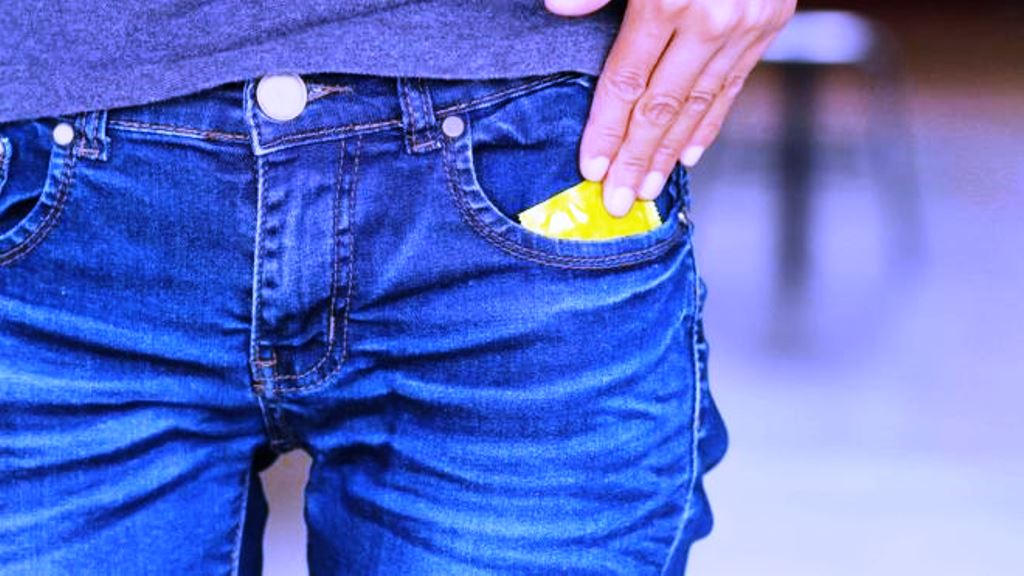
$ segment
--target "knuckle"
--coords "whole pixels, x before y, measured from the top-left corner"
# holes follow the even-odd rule
[[[727,80],[724,86],[725,94],[731,99],[737,97],[744,87],[747,77],[746,75],[737,73],[730,76]]]
[[[623,68],[624,69],[613,70],[610,74],[606,76],[606,85],[610,91],[622,99],[631,102],[637,101],[641,96],[646,88],[646,76],[635,69]]]
[[[692,116],[704,114],[710,108],[715,97],[714,92],[704,89],[697,89],[692,92],[687,99],[686,104],[686,108],[687,114]]]
[[[736,26],[736,30],[744,32],[749,32],[758,28],[758,16],[755,14],[750,12],[746,12],[737,18]]]
[[[795,0],[788,0],[774,13],[770,19],[770,29],[775,32],[779,31],[785,27],[793,16],[794,16],[797,4]]]
[[[682,152],[682,144],[675,146],[671,146],[667,144],[664,144],[655,151],[653,165],[673,165]]]
[[[712,140],[719,134],[722,128],[722,124],[721,120],[716,118],[708,121],[703,124],[700,129],[700,137],[705,140]]]
[[[645,156],[641,156],[633,152],[627,151],[623,151],[615,161],[621,173],[630,174],[639,174],[645,172],[649,165],[649,158]]]
[[[625,135],[625,128],[617,124],[604,123],[594,125],[591,133],[596,141],[606,144],[616,144],[622,140]]]
[[[741,22],[740,14],[730,11],[721,10],[709,13],[705,20],[703,28],[703,35],[706,40],[717,43],[725,40],[740,28]]]
[[[657,154],[666,154],[670,156],[677,157],[686,143],[686,138],[690,132],[679,128],[686,127],[682,125],[677,125],[666,137],[659,145]]]
[[[740,30],[750,33],[758,33],[772,26],[772,13],[767,10],[754,10],[752,9],[745,12],[739,20],[738,25]]]
[[[677,15],[683,13],[690,6],[690,0],[658,0],[657,6],[661,14],[672,15]]]
[[[677,116],[682,109],[684,104],[681,98],[671,94],[664,93],[652,95],[644,99],[639,107],[640,115],[651,124],[661,127],[666,126]]]
[[[795,14],[797,6],[797,0],[786,0],[783,5],[783,16],[782,21],[787,21]]]
[[[706,41],[712,43],[720,43],[727,39],[731,30],[719,21],[715,21],[706,25],[704,29],[703,38]]]

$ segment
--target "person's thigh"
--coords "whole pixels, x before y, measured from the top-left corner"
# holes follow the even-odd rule
[[[690,543],[710,530],[710,518],[699,477],[722,456],[726,435],[707,391],[704,344],[700,318],[703,290],[694,262],[689,220],[679,216],[688,197],[683,168],[674,171],[659,206],[664,223],[658,229],[630,237],[597,241],[555,240],[527,231],[515,222],[515,213],[578,181],[576,150],[592,88],[591,78],[581,77],[474,107],[448,107],[463,122],[438,135],[439,149],[410,155],[398,133],[360,137],[352,207],[353,283],[347,320],[345,368],[334,382],[290,399],[314,460],[306,493],[311,574],[445,574],[506,573],[681,574]]]
[[[8,156],[0,190],[0,489],[0,572],[7,574],[191,574],[232,572],[238,559],[253,447],[263,440],[259,407],[248,386],[247,351],[253,208],[245,193],[251,178],[246,146],[107,126],[105,151],[98,142],[85,142],[81,123],[72,143],[61,147],[50,136],[57,119],[42,118],[0,125]]]

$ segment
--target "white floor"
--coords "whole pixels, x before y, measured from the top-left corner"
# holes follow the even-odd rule
[[[893,257],[889,233],[904,219],[887,217],[891,198],[866,155],[857,138],[840,139],[847,162],[823,160],[830,168],[819,174],[814,210],[812,274],[806,295],[784,298],[775,281],[775,197],[770,176],[751,155],[742,118],[705,172],[694,174],[700,242],[698,252],[710,289],[707,317],[714,393],[731,432],[731,451],[706,481],[717,524],[711,536],[693,547],[691,573],[701,575],[973,575],[1024,575],[1020,547],[1024,537],[1024,220],[1024,92],[975,91],[970,96],[929,89],[913,94],[912,123],[920,186],[921,252],[917,258]],[[828,112],[840,116],[848,107],[837,103]]]

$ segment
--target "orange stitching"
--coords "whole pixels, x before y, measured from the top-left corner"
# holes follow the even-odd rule
[[[393,120],[380,121],[363,124],[345,125],[288,135],[262,143],[262,148],[267,149],[295,141],[303,142],[307,140],[311,137],[336,134],[344,136],[360,132],[373,131],[377,129],[381,129],[393,127],[401,127],[401,120],[391,119]]]
[[[354,233],[351,220],[355,205],[354,190],[358,181],[361,152],[361,139],[357,141],[353,169],[353,181],[349,189],[349,277],[344,316],[342,324],[342,356],[332,370],[326,374],[318,381],[307,385],[284,386],[273,388],[277,392],[286,392],[302,390],[309,391],[314,390],[326,385],[328,379],[340,370],[347,356],[348,340],[348,313],[351,307],[351,296],[353,292],[354,278]],[[275,376],[271,378],[256,378],[258,382],[286,380],[296,380],[312,372],[321,366],[331,355],[334,350],[335,336],[335,330],[331,330],[329,347],[327,351],[316,365],[300,374],[294,375]],[[332,274],[332,293],[329,313],[329,317],[333,320],[336,299],[335,294],[338,263],[340,259],[336,250]],[[343,171],[343,164],[339,163],[339,177],[336,191],[340,194]],[[339,227],[336,220],[335,231]]]
[[[261,250],[264,240],[262,227],[266,227],[266,190],[263,184],[265,180],[265,161],[259,156],[255,156],[257,167],[257,182],[259,206],[257,232],[257,243],[255,247],[256,267],[254,271],[257,283],[255,292],[253,296],[255,300],[255,308],[252,320],[255,334],[259,332],[258,327],[262,321],[262,292],[264,270],[263,259],[261,255]],[[253,338],[251,355],[258,359],[261,348],[258,338]],[[264,379],[258,373],[254,380],[261,383]]]
[[[108,126],[119,127],[130,130],[134,128],[147,129],[155,129],[190,136],[197,136],[211,140],[248,141],[248,135],[240,133],[227,132],[215,130],[204,130],[188,127],[164,124],[158,124],[129,120],[108,120]]]
[[[11,264],[32,251],[41,241],[47,237],[62,215],[66,201],[70,194],[70,190],[75,174],[74,168],[77,164],[77,157],[72,154],[64,154],[62,159],[64,163],[57,184],[58,188],[56,203],[43,217],[43,221],[38,229],[29,236],[26,240],[10,249],[5,253],[0,253],[0,267]]]
[[[357,139],[355,154],[355,162],[353,168],[353,181],[348,190],[349,194],[349,278],[346,295],[346,303],[342,325],[342,355],[333,369],[322,377],[319,381],[312,384],[277,388],[278,392],[303,391],[312,391],[320,389],[327,385],[329,379],[344,366],[348,351],[348,324],[349,312],[352,306],[352,297],[355,280],[355,250],[354,243],[355,233],[353,227],[353,216],[355,212],[355,191],[358,183],[361,152],[361,139]]]
[[[530,248],[508,239],[492,230],[479,220],[467,203],[453,158],[454,153],[452,145],[445,145],[443,156],[448,182],[449,192],[464,220],[479,234],[499,248],[510,254],[532,262],[561,268],[587,270],[618,269],[642,263],[657,258],[669,250],[682,236],[685,228],[677,224],[671,235],[644,249],[614,255],[589,257],[557,255]]]
[[[307,99],[307,103],[310,103],[327,96],[334,94],[344,94],[353,93],[354,89],[350,86],[346,85],[338,86],[339,85],[313,84],[310,87]]]
[[[335,336],[331,328],[331,323],[330,318],[334,313],[336,286],[336,279],[337,257],[336,242],[332,242],[332,248],[332,268],[331,291],[329,302],[328,321],[328,342],[327,349],[318,361],[312,366],[303,372],[296,374],[279,375],[275,374],[272,378],[256,378],[260,381],[266,381],[291,380],[298,379],[316,370],[326,361],[333,351]],[[338,173],[342,173],[343,159],[339,163]],[[336,189],[341,187],[341,181],[339,177]],[[336,208],[337,201],[333,203]],[[338,194],[336,190],[336,199]]]
[[[434,110],[437,116],[459,112],[481,109],[508,99],[575,77],[571,72],[561,72],[550,75],[516,86],[489,93],[477,98]],[[403,126],[402,119],[390,119],[363,123],[338,126],[289,135],[262,143],[263,148],[267,149],[320,136],[341,135],[352,135]],[[149,128],[187,136],[199,137],[211,140],[222,140],[244,142],[250,137],[246,134],[213,130],[202,130],[190,127],[150,123],[122,119],[108,121],[108,126],[121,127],[128,130],[135,128],[140,131]],[[259,117],[253,114],[254,123],[259,129]]]
[[[558,74],[541,78],[532,82],[484,95],[478,98],[435,110],[438,115],[481,109],[496,103],[555,84],[567,78],[573,78],[572,74],[558,73]]]

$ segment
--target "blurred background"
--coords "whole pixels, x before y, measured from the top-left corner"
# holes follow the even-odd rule
[[[715,531],[692,548],[689,573],[700,576],[1024,575],[1024,413],[1024,1],[821,1],[805,0],[798,15],[751,78],[719,140],[692,173],[698,263],[709,287],[706,315],[712,391],[730,431],[730,452],[705,480],[715,518]],[[265,575],[305,574],[301,490],[309,458],[292,452],[261,475],[272,500],[266,539]]]

